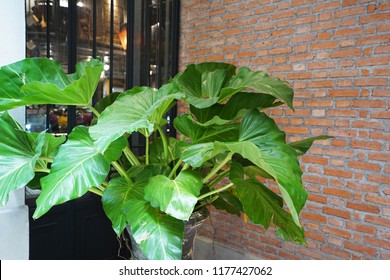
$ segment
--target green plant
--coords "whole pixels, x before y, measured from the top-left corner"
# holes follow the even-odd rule
[[[24,60],[0,68],[0,110],[4,111],[19,106],[30,104],[55,104],[87,106],[96,115],[97,123],[91,127],[76,126],[66,139],[46,133],[30,133],[23,130],[6,111],[0,117],[0,199],[3,206],[7,201],[9,192],[27,185],[38,185],[41,189],[33,218],[39,218],[55,205],[80,197],[89,191],[101,196],[104,210],[111,221],[115,232],[119,235],[128,223],[135,239],[149,259],[177,259],[181,257],[184,221],[196,210],[211,204],[232,214],[238,215],[245,213],[251,221],[268,228],[271,222],[276,226],[277,233],[285,239],[299,243],[305,243],[304,231],[299,220],[299,214],[307,198],[307,194],[302,185],[300,164],[297,157],[305,153],[315,140],[327,138],[322,136],[286,144],[286,135],[263,110],[284,104],[293,109],[293,91],[286,82],[270,77],[265,72],[253,72],[246,68],[237,69],[233,65],[222,63],[205,63],[189,66],[170,81],[157,90],[146,87],[136,87],[118,95],[108,96],[92,108],[91,101],[102,72],[102,63],[97,60],[79,63],[74,74],[65,74],[58,62],[49,59],[38,58]],[[181,135],[180,140],[167,136],[163,129],[167,121],[164,117],[179,99],[189,105],[189,112],[176,118],[173,123]],[[134,131],[146,136],[146,154],[137,157],[129,146],[127,139]],[[279,194],[266,187],[263,178],[275,181],[279,190]]]

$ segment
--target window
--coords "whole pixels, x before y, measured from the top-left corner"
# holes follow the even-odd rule
[[[157,88],[171,77],[177,73],[177,69],[179,18],[179,1],[171,0],[26,0],[26,53],[28,57],[49,57],[60,61],[66,71],[70,73],[75,72],[75,63],[92,58],[100,58],[105,64],[100,83],[93,99],[94,104],[102,98],[116,91],[123,91],[137,85],[144,85]],[[76,124],[91,125],[92,114],[87,108],[70,106],[59,106],[55,104],[48,106],[27,106],[26,122],[28,131],[41,131],[46,129],[51,133],[60,134],[69,133]],[[144,143],[139,135],[131,139],[133,147],[138,145],[141,150]],[[167,127],[173,136],[175,132],[170,122]],[[169,114],[171,121],[175,116],[175,107]]]

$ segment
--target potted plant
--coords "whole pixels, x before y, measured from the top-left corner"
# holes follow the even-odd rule
[[[264,72],[254,72],[245,67],[238,69],[233,65],[224,63],[204,63],[191,65],[159,89],[136,87],[122,93],[108,96],[93,107],[91,101],[103,69],[102,62],[93,59],[78,64],[74,74],[65,74],[57,61],[41,58],[33,58],[20,61],[0,68],[0,198],[3,205],[7,202],[9,192],[33,183],[41,188],[33,218],[39,218],[56,205],[82,196],[89,191],[101,196],[104,210],[112,223],[113,229],[119,236],[127,226],[133,238],[147,259],[181,259],[184,225],[196,212],[210,205],[236,215],[244,214],[253,222],[268,228],[272,222],[275,226],[278,234],[286,240],[305,243],[304,231],[299,220],[299,214],[308,197],[301,180],[302,172],[297,158],[306,152],[314,141],[327,138],[322,136],[291,143],[286,143],[286,135],[263,110],[284,104],[293,109],[293,91],[286,82],[270,77]],[[53,104],[87,106],[96,116],[96,123],[90,127],[76,126],[67,138],[54,136],[45,132],[37,133],[26,132],[5,110],[30,104]],[[189,105],[188,113],[178,116],[173,122],[180,135],[179,139],[168,137],[163,128],[167,121],[164,116],[179,101]],[[126,140],[134,132],[140,133],[146,137],[145,155],[136,156]],[[274,180],[277,191],[264,185]]]

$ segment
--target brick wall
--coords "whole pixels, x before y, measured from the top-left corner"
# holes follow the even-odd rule
[[[262,228],[222,212],[214,211],[210,220],[201,228],[201,234],[245,253],[254,254],[260,258],[279,259],[390,259],[390,92],[389,87],[390,63],[390,2],[359,0],[331,1],[297,0],[286,1],[258,0],[182,0],[180,64],[181,70],[186,64],[207,61],[225,61],[267,72],[290,82],[295,91],[295,113],[285,107],[276,108],[270,112],[292,140],[323,134],[335,136],[333,140],[327,140],[313,146],[308,154],[301,159],[304,184],[309,193],[309,199],[301,215],[308,241],[308,247],[288,243],[276,237],[272,229],[265,232]]]

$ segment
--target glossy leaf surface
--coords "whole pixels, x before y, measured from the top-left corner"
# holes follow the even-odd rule
[[[137,199],[129,199],[124,207],[124,211],[126,215],[128,223],[131,229],[131,234],[144,253],[147,258],[152,260],[177,260],[181,259],[182,253],[182,244],[183,238],[184,222],[176,219],[166,214],[160,212],[159,209],[152,207],[148,201]]]
[[[41,153],[42,146],[44,142],[44,134],[41,134],[35,139],[28,133],[22,130],[20,127],[6,111],[0,117],[0,171],[0,199],[1,205],[5,205],[8,200],[8,196],[11,191],[24,187],[34,178],[34,167],[38,158]]]
[[[173,180],[172,180],[162,175],[158,175],[151,178],[145,188],[145,199],[150,202],[153,207],[158,207],[162,211],[177,219],[184,220],[188,220],[197,202],[197,198],[203,185],[201,178],[198,174],[187,171],[183,171]]]
[[[288,144],[293,148],[294,148],[298,156],[304,155],[310,148],[315,140],[324,140],[332,138],[333,137],[327,136],[315,136],[317,137],[313,137],[298,141],[290,143]]]
[[[155,129],[157,125],[162,124],[164,115],[171,107],[175,99],[179,99],[182,95],[175,93],[174,85],[168,85],[158,91],[147,87],[136,87],[118,96],[114,103],[104,110],[99,118],[98,123],[90,128],[90,132],[92,137],[96,142],[101,151],[105,150],[109,144],[121,136],[125,133],[130,133],[137,131],[147,136],[151,135]]]
[[[7,110],[19,106],[30,104],[50,104],[73,105],[88,105],[97,87],[103,67],[102,63],[97,60],[93,60],[86,62],[81,62],[76,65],[76,73],[72,74],[65,74],[60,63],[56,61],[45,58],[28,58],[21,61],[0,68],[0,110]]]
[[[307,198],[307,194],[302,185],[301,176],[302,172],[294,149],[285,143],[285,134],[278,129],[274,121],[265,114],[261,113],[256,110],[252,110],[246,114],[240,127],[240,134],[238,142],[225,143],[219,142],[215,144],[223,151],[227,149],[246,158],[272,176],[276,181],[296,224],[300,226],[298,216],[298,214],[302,208]]]
[[[291,215],[284,210],[283,209],[283,202],[281,197],[280,197],[257,180],[253,178],[244,179],[244,172],[243,167],[236,163],[236,164],[232,166],[230,177],[233,183],[235,184],[238,196],[243,205],[244,210],[250,220],[255,223],[263,225],[267,229],[272,221],[278,229],[279,233],[283,233],[283,237],[287,240],[291,240],[300,243],[304,243],[305,241],[303,229],[295,223]]]
[[[42,192],[37,200],[37,207],[34,213],[33,217],[38,218],[47,212],[52,206],[83,196],[92,186],[99,186],[105,179],[109,171],[109,163],[104,156],[98,150],[95,146],[93,141],[89,135],[87,127],[80,127],[75,128],[70,134],[67,142],[62,145],[52,165],[50,174],[41,179]]]

